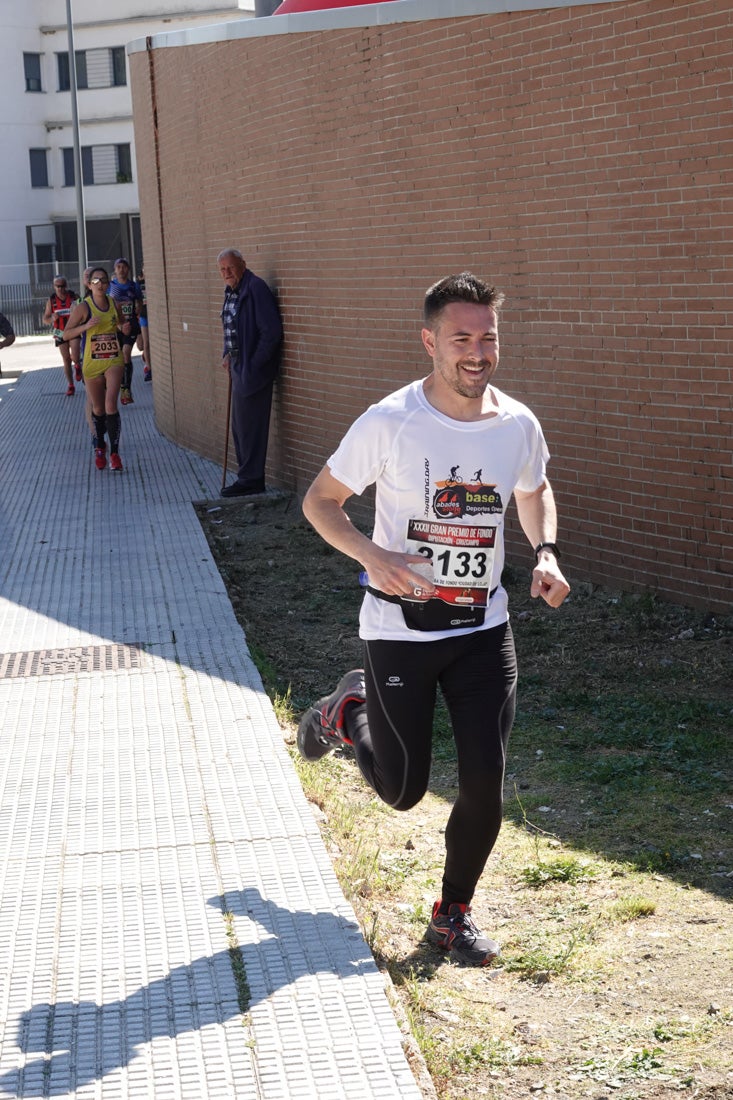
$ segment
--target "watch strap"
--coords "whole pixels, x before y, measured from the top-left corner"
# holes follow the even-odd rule
[[[536,546],[534,550],[536,563],[538,561],[540,552],[544,549],[548,549],[553,553],[557,560],[560,560],[561,554],[556,543],[552,542],[542,542]]]

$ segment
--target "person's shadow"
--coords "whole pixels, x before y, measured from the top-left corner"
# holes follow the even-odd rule
[[[20,1018],[16,1044],[24,1054],[39,1053],[38,1057],[0,1076],[0,1091],[7,1096],[46,1097],[76,1090],[133,1061],[142,1046],[161,1036],[173,1038],[183,1033],[221,1023],[252,1008],[272,994],[308,975],[329,973],[340,979],[379,973],[356,922],[329,912],[291,911],[263,898],[257,889],[249,888],[209,899],[209,904],[235,917],[240,944],[173,969],[165,976],[141,987],[124,998],[102,1004],[89,1001],[60,1001],[34,1004]]]

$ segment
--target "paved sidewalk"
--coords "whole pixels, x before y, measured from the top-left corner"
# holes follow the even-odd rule
[[[0,383],[0,1096],[252,1100],[420,1099],[382,980],[337,881],[190,501],[218,497],[221,468],[169,443],[154,428],[151,390],[136,359],[134,405],[121,410],[123,474],[96,471],[84,416],[84,390],[66,399],[61,368],[39,369],[58,357],[50,342],[20,342],[3,353]]]

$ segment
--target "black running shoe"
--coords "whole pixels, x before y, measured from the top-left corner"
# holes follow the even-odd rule
[[[449,906],[448,913],[439,913],[441,901],[435,901],[432,917],[426,933],[427,940],[450,954],[459,964],[467,966],[487,966],[501,953],[499,945],[482,934],[472,919],[470,906],[458,903],[454,903]]]
[[[297,743],[300,755],[307,760],[318,760],[342,743],[352,744],[345,731],[344,712],[346,705],[350,702],[363,704],[366,700],[363,669],[349,671],[341,680],[333,692],[320,700],[305,712],[298,728]]]

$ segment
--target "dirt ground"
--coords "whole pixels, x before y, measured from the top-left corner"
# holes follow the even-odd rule
[[[445,1100],[529,1097],[651,1100],[683,1094],[702,1100],[733,1099],[733,944],[730,902],[733,884],[731,769],[733,619],[594,588],[570,577],[574,592],[563,608],[554,612],[528,598],[529,557],[505,571],[520,664],[519,707],[508,760],[504,827],[473,901],[476,922],[503,945],[499,965],[480,971],[458,968],[424,942],[423,935],[442,870],[444,829],[457,778],[445,714],[437,713],[431,790],[421,804],[407,815],[392,813],[366,788],[347,750],[311,766],[297,759],[293,733],[301,712],[347,669],[362,664],[356,624],[360,599],[357,565],[326,547],[302,520],[296,502],[287,495],[200,505],[201,522],[281,723],[341,881],[395,995],[397,1010],[430,1072],[424,1093]]]

